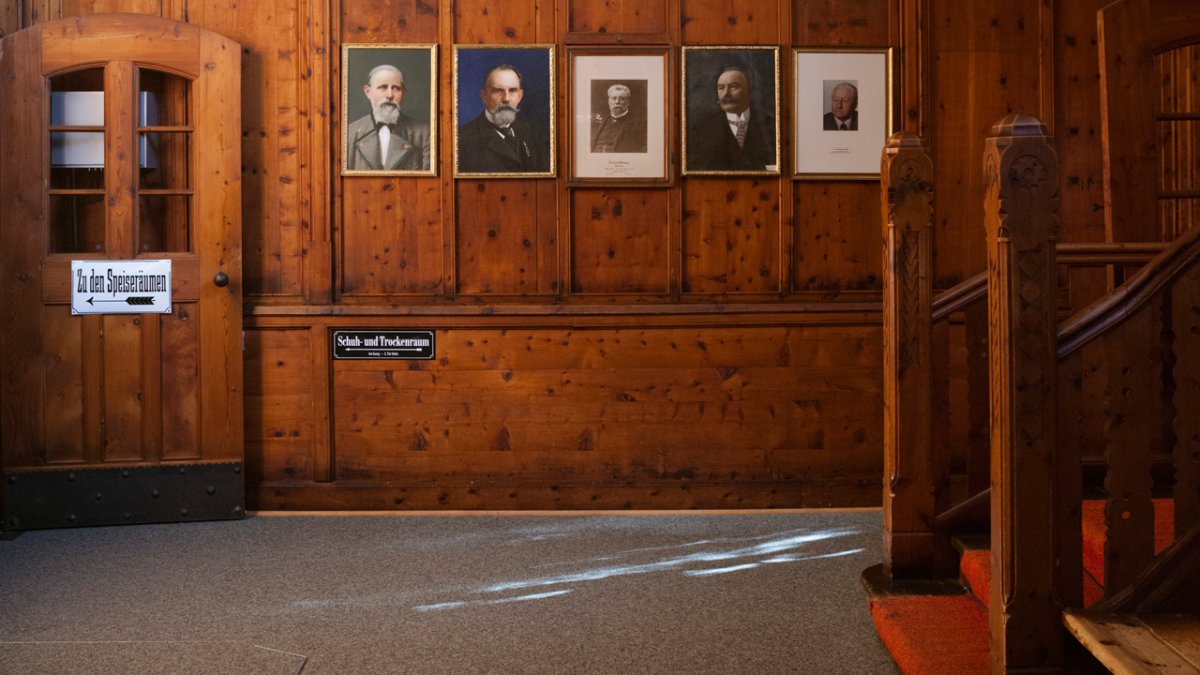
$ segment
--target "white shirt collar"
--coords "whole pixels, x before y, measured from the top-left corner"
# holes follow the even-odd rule
[[[737,121],[748,122],[750,117],[750,109],[749,107],[741,113],[733,113],[727,112],[725,113],[728,121],[732,123]]]

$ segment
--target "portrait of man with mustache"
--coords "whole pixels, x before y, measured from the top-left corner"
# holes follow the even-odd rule
[[[406,115],[401,109],[405,94],[405,74],[394,65],[384,64],[372,68],[362,89],[371,106],[371,111],[347,126],[346,169],[350,171],[426,171],[431,169],[431,133],[429,123]]]
[[[756,78],[749,65],[736,62],[721,66],[709,83],[712,98],[700,97],[689,102],[686,135],[686,169],[691,171],[772,172],[778,168],[776,125],[772,108],[760,102],[768,96],[756,97],[754,82],[768,82],[766,77]]]
[[[605,89],[604,96],[593,95],[593,113],[591,117],[591,151],[603,153],[647,153],[647,131],[645,89],[645,81],[630,82],[636,87],[640,95],[635,96],[633,89],[624,82],[613,83]],[[610,81],[593,82],[593,89],[597,84],[602,87]]]
[[[462,173],[506,174],[543,173],[550,171],[550,160],[541,131],[521,118],[521,103],[525,95],[521,73],[511,64],[500,64],[486,71],[479,94],[484,108],[475,118],[458,128],[457,141],[457,172]]]

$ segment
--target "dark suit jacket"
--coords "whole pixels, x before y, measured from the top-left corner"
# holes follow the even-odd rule
[[[724,111],[719,109],[704,115],[689,126],[687,142],[687,166],[688,170],[715,171],[764,171],[768,165],[778,165],[775,143],[775,121],[772,117],[752,108],[743,147],[739,147]]]
[[[351,170],[429,170],[431,165],[431,141],[429,124],[418,121],[401,113],[397,124],[393,126],[387,157],[381,159],[378,133],[371,113],[356,120],[347,127],[347,148],[346,169]]]
[[[829,112],[830,113],[825,113],[823,118],[824,130],[838,130],[837,122],[833,113]],[[848,130],[858,130],[858,111],[856,110],[852,112],[848,125]]]
[[[511,125],[519,142],[520,152],[515,152],[509,142],[499,136],[485,115],[481,114],[458,129],[458,173],[518,173],[547,172],[551,168],[545,143],[531,126],[518,119]]]
[[[596,152],[596,142],[599,135],[606,126],[615,124],[619,126],[616,132],[614,149],[608,152],[628,153],[632,152],[643,153],[647,151],[647,129],[645,117],[636,115],[632,111],[618,121],[607,114],[594,114],[591,119],[591,135],[592,151]]]

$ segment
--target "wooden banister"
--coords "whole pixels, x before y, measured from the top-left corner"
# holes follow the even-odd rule
[[[930,309],[932,290],[933,163],[919,136],[901,132],[888,139],[881,161],[881,202],[885,245],[883,306],[885,483],[884,490],[884,568],[893,578],[927,576],[934,572],[935,472],[939,463],[933,458],[931,415],[931,359]]]
[[[992,671],[1052,668],[1062,664],[1061,610],[1054,595],[1055,534],[1062,535],[1055,511],[1056,362],[1055,245],[1058,224],[1057,157],[1044,126],[1035,118],[1011,114],[994,125],[985,143],[984,166],[986,192],[985,214],[988,254],[989,339],[991,408],[992,516],[992,578],[989,617]]]
[[[1163,289],[1171,284],[1200,258],[1200,246],[1196,245],[1200,237],[1200,228],[1191,230],[1167,247],[1163,254],[1141,269],[1123,285],[1107,296],[1081,311],[1062,325],[1058,332],[1058,358],[1063,359],[1097,336],[1102,335],[1160,295]]]

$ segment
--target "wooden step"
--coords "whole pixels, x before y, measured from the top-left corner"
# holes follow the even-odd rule
[[[1101,613],[1084,610],[1066,610],[1064,614],[1064,625],[1101,663],[1116,675],[1164,673],[1195,674],[1200,672],[1200,616],[1179,614],[1125,614]]]

